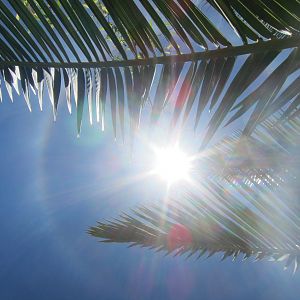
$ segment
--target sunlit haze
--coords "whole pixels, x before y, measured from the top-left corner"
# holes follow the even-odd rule
[[[190,168],[190,160],[186,154],[176,147],[169,147],[167,148],[163,148],[155,150],[156,156],[155,166],[154,170],[155,174],[159,175],[162,179],[166,180],[170,184],[175,182],[175,181],[187,179],[189,174]]]

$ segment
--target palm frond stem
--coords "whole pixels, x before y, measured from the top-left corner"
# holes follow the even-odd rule
[[[281,50],[299,47],[300,43],[300,37],[296,36],[296,37],[281,39],[274,39],[267,41],[260,41],[256,43],[232,47],[222,48],[216,50],[212,50],[200,52],[196,52],[187,54],[173,55],[140,59],[118,60],[106,61],[76,62],[64,62],[22,61],[0,61],[0,68],[15,66],[30,67],[36,67],[45,68],[49,67],[58,68],[108,68],[115,67],[138,66],[165,64],[172,64],[175,62],[186,62],[202,60],[215,59],[222,57],[234,57],[247,54],[264,53],[262,52]]]

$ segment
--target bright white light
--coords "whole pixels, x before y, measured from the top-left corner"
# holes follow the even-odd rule
[[[188,179],[189,172],[190,168],[190,160],[185,153],[181,151],[176,147],[172,148],[164,148],[156,150],[156,166],[154,172],[159,175],[162,179],[166,180],[169,184],[182,179]]]

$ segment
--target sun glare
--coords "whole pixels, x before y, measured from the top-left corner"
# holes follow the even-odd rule
[[[181,180],[188,179],[189,172],[190,168],[190,160],[186,154],[176,147],[172,147],[168,148],[156,149],[156,163],[154,171],[159,176],[170,184],[176,181]]]

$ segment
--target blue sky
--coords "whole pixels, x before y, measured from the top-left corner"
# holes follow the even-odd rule
[[[12,105],[3,87],[3,103],[0,107],[0,198],[1,202],[0,217],[0,299],[8,300],[63,299],[125,299],[215,299],[273,299],[299,299],[300,287],[299,283],[300,271],[293,277],[290,270],[283,272],[283,265],[269,262],[232,262],[228,259],[221,263],[219,256],[199,261],[168,257],[148,250],[113,244],[101,244],[85,232],[89,226],[95,225],[96,221],[117,217],[120,212],[129,210],[138,204],[161,202],[165,192],[165,184],[156,178],[152,177],[136,181],[126,179],[135,177],[149,165],[149,157],[145,158],[143,145],[136,143],[135,158],[131,161],[130,145],[114,141],[111,127],[102,133],[97,126],[92,127],[88,125],[86,111],[80,140],[76,136],[76,117],[68,115],[65,103],[60,105],[57,123],[53,122],[52,113],[46,98],[44,113],[39,112],[36,98],[33,104],[33,112],[29,113],[24,100],[19,96]]]
[[[46,105],[43,113],[39,112],[37,100],[33,103],[33,112],[29,113],[23,99],[17,98],[12,105],[4,91],[4,102],[0,107],[0,173],[1,178],[0,191],[1,207],[0,214],[1,238],[0,257],[0,299],[199,299],[299,299],[299,272],[293,277],[290,271],[284,272],[282,265],[268,262],[221,262],[218,256],[204,261],[186,260],[182,258],[164,257],[162,253],[157,254],[148,250],[117,245],[100,244],[86,233],[88,227],[95,224],[97,220],[110,219],[138,204],[161,200],[165,191],[165,185],[156,178],[151,178],[125,185],[123,179],[135,176],[144,167],[139,159],[131,161],[129,147],[114,141],[111,129],[102,134],[97,126],[90,127],[85,119],[80,139],[76,138],[75,116],[67,116],[65,104],[61,104],[58,120],[54,124],[50,107]],[[140,155],[137,145],[136,158]]]

